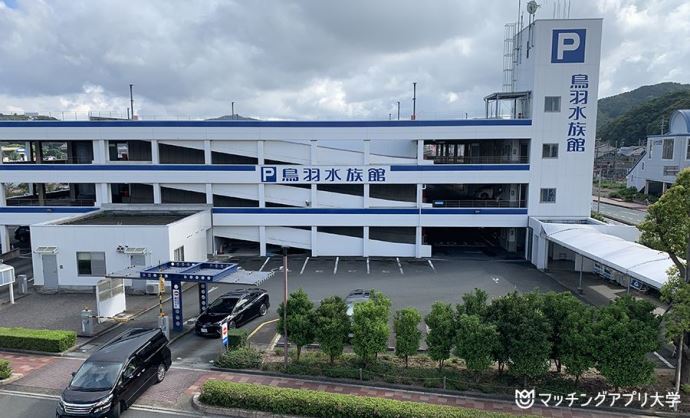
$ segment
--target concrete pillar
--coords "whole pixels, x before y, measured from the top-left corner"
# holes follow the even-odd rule
[[[108,183],[95,183],[96,195],[96,201],[95,205],[99,207],[104,204],[111,203],[111,195],[109,185]]]
[[[310,164],[312,165],[316,165],[317,163],[318,153],[318,149],[317,148],[318,144],[317,140],[310,140]]]
[[[266,233],[266,227],[264,226],[259,226],[259,232],[260,252],[260,256],[266,256],[267,252]]]
[[[365,165],[369,165],[370,163],[370,140],[364,140],[363,149],[363,164]]]
[[[363,185],[363,190],[364,188],[363,195],[363,208],[368,208],[370,205],[370,200],[369,202],[370,194],[370,183],[369,185],[368,183]]]
[[[422,254],[422,244],[423,246],[422,237],[422,227],[418,225],[415,229],[415,257],[417,258],[421,258]]]
[[[46,199],[45,193],[46,195],[45,188],[45,184],[43,183],[37,183],[36,186],[38,198],[38,202],[39,206],[45,206],[45,197]]]
[[[0,183],[0,207],[2,207],[6,206],[6,196],[5,185],[4,183]]]
[[[533,252],[536,252],[536,262],[535,264],[538,269],[543,270],[548,269],[549,243],[549,241],[544,237],[535,235],[538,244],[533,250]]]
[[[259,183],[258,186],[259,202],[259,206],[260,208],[264,208],[266,207],[265,202],[265,186],[263,183]]]
[[[317,184],[311,184],[310,187],[310,207],[318,207],[318,193]]]
[[[363,229],[363,244],[362,253],[363,257],[368,257],[369,255],[369,239],[370,227],[368,226],[364,226]]]
[[[43,156],[42,141],[38,141],[34,144],[36,144],[36,163],[41,164],[43,161]]]
[[[258,165],[262,165],[265,164],[264,145],[264,141],[257,141],[257,153]]]
[[[33,153],[30,141],[26,141],[25,144],[25,153],[24,155],[25,161],[32,161],[32,157]]]
[[[204,161],[206,165],[208,165],[212,164],[212,153],[211,140],[204,140]]]
[[[108,161],[107,150],[108,152],[107,146],[105,140],[93,140],[94,152],[94,164],[104,164]]]
[[[207,182],[205,191],[206,195],[206,203],[212,205],[213,205],[213,191],[212,184],[208,183]]]
[[[318,255],[317,231],[317,226],[311,226],[311,249],[312,253],[311,256],[313,257],[317,257]]]
[[[154,183],[153,185],[152,183],[153,189],[153,203],[156,204],[162,204],[161,189],[160,183]]]
[[[9,232],[7,226],[3,225],[0,225],[0,254],[5,253],[10,251],[10,237]]]
[[[151,140],[151,158],[152,164],[160,164],[159,148],[158,141],[159,140]]]
[[[424,156],[424,140],[417,140],[417,163],[418,165],[423,164]]]

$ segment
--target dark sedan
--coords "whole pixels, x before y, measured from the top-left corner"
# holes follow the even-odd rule
[[[221,325],[224,321],[228,323],[228,328],[234,328],[239,327],[259,316],[264,316],[270,306],[269,300],[269,296],[265,290],[257,288],[234,290],[221,296],[212,303],[198,318],[195,325],[195,332],[199,335],[205,336],[220,337],[221,333]]]

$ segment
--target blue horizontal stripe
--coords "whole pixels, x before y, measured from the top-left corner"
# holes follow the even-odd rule
[[[6,121],[0,121],[0,127],[8,127],[12,128],[21,127],[63,127],[67,128],[82,127],[149,127],[153,128],[160,127],[211,127],[240,128],[250,127],[269,128],[317,128],[362,127],[366,128],[383,127],[441,127],[464,126],[530,126],[532,122],[530,119],[459,119],[455,120],[417,120],[373,121],[246,121],[234,120],[212,121],[182,121],[178,120],[166,121],[147,120],[139,121]]]
[[[527,164],[439,164],[437,165],[392,165],[390,169],[393,171],[529,171],[531,165]]]
[[[287,215],[292,214],[356,214],[379,215],[419,215],[420,211],[416,208],[213,208],[213,214],[283,214]],[[442,208],[440,209],[432,208],[421,210],[421,214],[428,215],[461,214],[485,214],[489,215],[498,214],[500,215],[527,214],[527,208]]]
[[[86,213],[94,211],[100,209],[95,207],[56,207],[34,206],[25,206],[23,207],[0,207],[0,213]]]
[[[162,164],[158,165],[146,164],[134,164],[120,165],[112,164],[108,165],[94,164],[0,164],[0,171],[240,171],[244,172],[249,171],[256,171],[256,165],[209,165],[201,164],[195,165],[183,164]]]

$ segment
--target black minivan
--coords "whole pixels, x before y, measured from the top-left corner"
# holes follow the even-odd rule
[[[162,382],[171,363],[171,353],[168,347],[168,340],[160,329],[148,329],[135,328],[126,331],[107,343],[87,359],[73,376],[68,386],[63,392],[56,411],[56,417],[86,417],[90,418],[103,417],[119,417],[121,411],[126,409],[152,384]]]

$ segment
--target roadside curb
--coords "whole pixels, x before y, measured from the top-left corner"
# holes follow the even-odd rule
[[[24,354],[53,357],[68,357],[67,354],[71,352],[76,348],[74,346],[62,352],[50,352],[31,350],[18,349],[8,348],[0,348],[0,352]]]
[[[12,374],[9,378],[2,380],[0,380],[0,386],[12,384],[14,382],[24,377],[24,375],[20,373],[12,373]]]
[[[315,376],[293,375],[244,369],[239,370],[210,367],[213,371],[237,374],[243,374],[275,377],[315,383],[328,383],[354,387],[364,387],[374,389],[389,389],[444,396],[451,396],[468,400],[489,401],[506,405],[514,405],[514,398],[509,396],[504,397],[476,392],[453,391],[412,386],[391,384],[377,381],[375,385],[348,379],[329,378],[324,376]],[[632,408],[601,407],[596,409],[583,408],[549,407],[550,410],[591,412],[599,414],[609,414],[615,416],[639,416],[676,417],[683,416],[690,417],[690,414],[683,414],[668,412],[636,409]],[[251,417],[290,417],[282,415],[247,415]]]
[[[215,415],[244,418],[302,418],[300,416],[277,414],[255,410],[248,410],[236,408],[226,408],[206,405],[199,401],[200,393],[195,393],[191,401],[193,408],[207,415]]]

